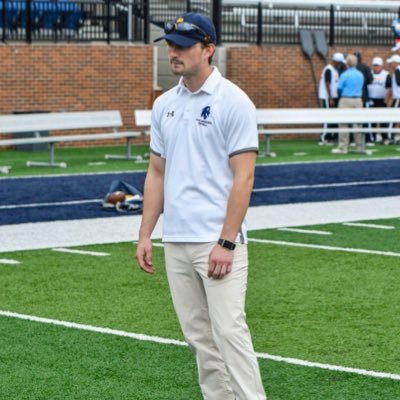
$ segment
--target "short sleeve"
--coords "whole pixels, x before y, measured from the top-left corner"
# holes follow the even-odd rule
[[[158,156],[163,157],[165,153],[164,148],[164,142],[162,137],[160,124],[161,120],[162,112],[159,105],[156,100],[154,104],[151,115],[150,141],[150,148],[151,152]]]
[[[240,153],[252,151],[258,152],[258,133],[255,106],[247,96],[243,94],[242,99],[232,103],[230,111],[227,115],[226,131],[227,149],[229,157],[233,156]]]
[[[332,73],[330,69],[328,67],[325,72],[324,77],[326,82],[331,83],[332,81]]]
[[[385,86],[386,89],[388,89],[392,87],[392,79],[390,74],[387,74]]]

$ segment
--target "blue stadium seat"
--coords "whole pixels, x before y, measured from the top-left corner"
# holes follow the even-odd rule
[[[8,29],[16,29],[18,26],[19,16],[21,9],[25,6],[25,2],[19,1],[5,1],[5,20],[3,20],[3,2],[0,3],[0,27]]]

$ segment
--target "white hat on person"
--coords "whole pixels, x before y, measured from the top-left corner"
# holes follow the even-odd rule
[[[372,61],[372,65],[384,66],[383,65],[383,59],[380,57],[374,57]]]
[[[389,63],[400,63],[400,55],[396,54],[395,54],[390,57],[390,58],[386,60]]]
[[[343,53],[337,52],[338,53],[334,53],[332,57],[332,60],[337,62],[344,63],[345,63],[345,59]]]

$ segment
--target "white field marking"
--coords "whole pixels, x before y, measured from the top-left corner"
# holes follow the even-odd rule
[[[80,204],[97,203],[101,203],[101,200],[97,199],[91,199],[87,200],[82,200],[70,201],[58,202],[36,203],[27,204],[13,205],[6,205],[0,206],[0,210],[5,209],[9,209],[30,208],[43,207],[54,206],[58,206],[71,205]]]
[[[179,340],[164,338],[156,336],[152,336],[124,331],[71,322],[46,318],[0,310],[0,316],[54,325],[81,330],[130,338],[137,340],[163,344],[176,345],[186,347],[187,343]],[[258,358],[270,360],[308,367],[312,367],[340,372],[344,372],[379,378],[385,378],[395,380],[400,380],[400,374],[380,372],[362,369],[345,367],[331,364],[325,364],[292,358],[277,356],[264,353],[256,353]]]
[[[16,265],[21,263],[20,262],[16,260],[12,259],[0,259],[0,264]]]
[[[88,176],[97,175],[114,175],[127,174],[127,173],[126,169],[125,171],[111,171],[93,172],[71,173],[55,174],[33,175],[28,175],[12,177],[0,177],[0,181],[2,179],[30,179],[51,178],[68,177],[77,176],[81,176],[90,175]],[[129,171],[129,174],[144,173],[147,171],[145,170],[137,170],[133,171]]]
[[[104,161],[100,161],[102,162],[88,162],[87,165],[90,166],[106,165],[108,163]]]
[[[297,152],[293,153],[293,156],[303,156],[309,154],[306,152]]]
[[[330,246],[310,244],[300,243],[281,241],[261,239],[249,238],[248,241],[251,242],[271,244],[281,245],[286,246],[299,247],[319,249],[331,251],[338,251],[356,253],[372,254],[377,255],[389,256],[400,257],[400,253],[380,251],[378,250],[369,250],[365,249],[349,248]]]
[[[332,232],[325,231],[311,230],[302,229],[294,228],[278,228],[279,231],[285,231],[292,232],[309,234],[324,235],[332,235]]]
[[[321,188],[344,187],[356,186],[369,185],[378,185],[387,184],[400,183],[400,179],[392,179],[390,180],[364,181],[347,182],[341,183],[321,184],[305,185],[283,186],[279,186],[264,188],[257,188],[253,189],[253,192],[261,192],[282,190],[307,189]]]
[[[360,181],[340,183],[324,184],[304,185],[284,186],[280,186],[265,188],[257,188],[253,189],[253,192],[269,192],[283,190],[289,190],[310,189],[321,188],[344,187],[356,186],[369,185],[376,185],[387,184],[400,183],[400,179],[395,179],[391,180],[365,181]],[[97,199],[89,199],[87,200],[82,200],[70,201],[58,202],[36,203],[29,204],[11,205],[4,205],[0,206],[0,210],[5,209],[33,208],[39,207],[56,206],[73,205],[80,204],[101,203],[101,200]]]
[[[151,244],[155,247],[164,247],[164,244],[159,242],[156,242]]]
[[[307,164],[336,163],[353,162],[357,163],[358,162],[366,162],[383,161],[387,161],[398,160],[400,156],[393,156],[389,157],[383,157],[367,158],[347,159],[337,159],[331,160],[333,159],[320,160],[312,161],[314,160],[306,161],[299,161],[281,162],[267,163],[263,163],[257,164],[257,167],[270,167],[282,165],[286,165]],[[400,151],[400,148],[397,150]],[[263,154],[260,155],[263,156]]]
[[[292,358],[283,357],[260,353],[256,353],[257,357],[263,359],[268,359],[279,362],[283,362],[302,366],[318,368],[334,371],[351,373],[373,377],[380,378],[386,378],[394,380],[400,380],[400,374],[389,373],[379,372],[369,370],[354,368],[339,366],[328,364],[324,364],[315,362],[311,362],[303,360]]]
[[[97,256],[109,256],[112,254],[102,252],[98,252],[79,250],[75,249],[61,248],[53,248],[52,251],[62,252],[67,253],[84,255]]]
[[[363,223],[348,222],[342,224],[348,226],[361,227],[372,228],[381,229],[385,229],[389,230],[394,229],[396,228],[394,226],[384,225],[371,224]]]

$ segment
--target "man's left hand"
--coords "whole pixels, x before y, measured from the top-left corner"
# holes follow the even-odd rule
[[[227,274],[231,272],[233,260],[234,252],[231,250],[226,249],[218,245],[215,245],[210,254],[208,264],[209,265],[208,272],[208,277],[215,279],[221,279]]]

